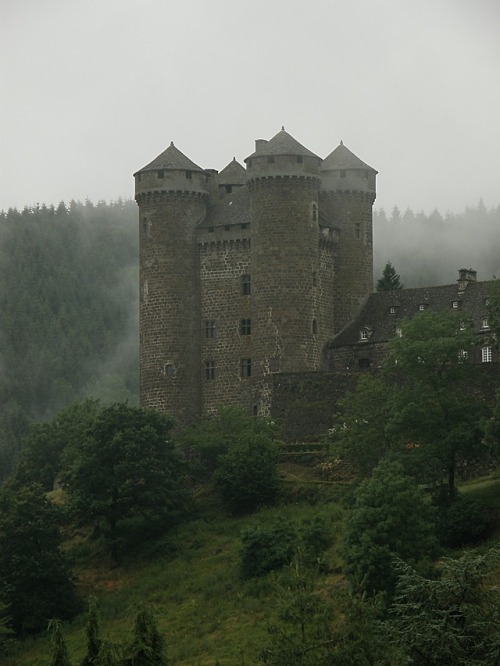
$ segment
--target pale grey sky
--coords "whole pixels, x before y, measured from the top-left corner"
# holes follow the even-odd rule
[[[0,208],[89,198],[93,201],[133,197],[133,174],[172,142],[200,167],[221,169],[235,156],[240,162],[253,151],[255,138],[271,138],[283,125],[296,139],[323,158],[343,140],[349,149],[379,171],[377,206],[446,211],[459,211],[483,198],[487,207],[500,205],[500,4],[499,0],[203,0],[0,0]]]

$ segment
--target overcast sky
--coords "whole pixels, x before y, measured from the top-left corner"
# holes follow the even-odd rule
[[[377,205],[389,211],[394,207],[458,212],[482,198],[488,208],[500,205],[500,0],[162,0],[0,0],[0,209],[37,203],[57,204],[61,200],[110,200],[133,197],[133,173],[173,143],[200,167],[221,169],[235,156],[239,162],[253,152],[255,138],[271,138],[282,127],[312,151],[325,158],[342,139],[348,148],[379,171]]]

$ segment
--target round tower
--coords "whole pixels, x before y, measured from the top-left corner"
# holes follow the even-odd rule
[[[299,143],[283,129],[269,141],[257,140],[255,152],[247,158],[247,183],[250,191],[252,212],[251,269],[252,291],[252,354],[253,374],[256,384],[256,400],[260,413],[266,413],[269,407],[270,387],[269,376],[275,372],[305,372],[318,369],[321,351],[318,342],[318,324],[315,311],[315,278],[318,261],[318,213],[320,180],[319,176],[320,158]]]
[[[135,198],[139,207],[140,231],[139,235],[140,267],[140,401],[142,406],[154,408],[171,415],[177,423],[190,423],[201,411],[200,383],[200,337],[199,333],[200,307],[197,249],[195,229],[206,213],[208,174],[183,154],[172,144],[150,163],[135,173]]]
[[[335,227],[336,237],[334,263],[334,329],[336,333],[343,329],[355,316],[364,300],[373,290],[373,247],[372,210],[376,195],[376,170],[366,164],[341,143],[322,163],[321,170],[322,181],[320,202],[321,212]]]

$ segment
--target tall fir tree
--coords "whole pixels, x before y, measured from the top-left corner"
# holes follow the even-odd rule
[[[401,283],[399,274],[397,274],[395,269],[391,262],[387,262],[383,270],[382,277],[378,280],[377,285],[377,292],[390,291],[403,289],[403,285]]]

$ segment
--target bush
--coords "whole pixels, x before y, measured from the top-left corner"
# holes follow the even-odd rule
[[[257,526],[244,531],[241,536],[242,545],[240,553],[241,561],[240,565],[241,577],[248,578],[262,576],[272,571],[280,568],[288,564],[292,561],[295,551],[295,543],[297,539],[297,531],[291,522],[281,520],[268,527],[264,526]]]
[[[443,545],[453,548],[474,544],[490,535],[494,527],[494,518],[490,509],[482,501],[477,498],[459,494],[449,505],[441,508],[437,521],[439,539]]]
[[[227,453],[219,457],[219,467],[215,474],[215,482],[225,506],[232,514],[242,514],[251,512],[262,506],[274,503],[278,489],[279,482],[277,468],[279,454],[277,446],[266,433],[243,432],[238,441],[232,444]]]

